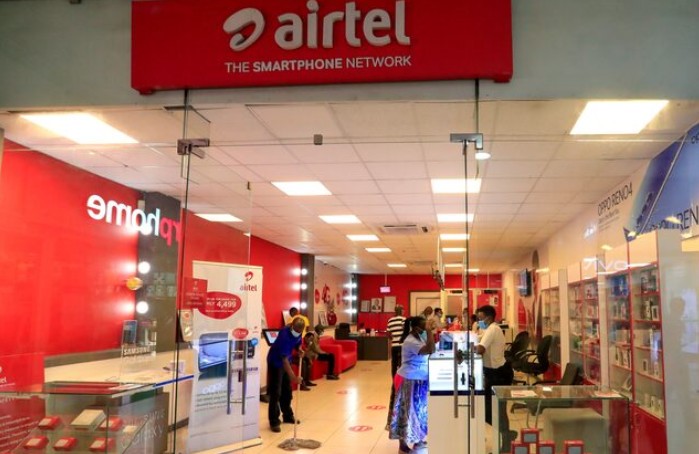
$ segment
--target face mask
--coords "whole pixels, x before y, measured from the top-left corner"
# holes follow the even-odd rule
[[[293,337],[297,338],[301,336],[301,333],[296,332],[295,330],[291,329],[291,334],[292,332]]]
[[[426,342],[427,338],[427,334],[426,331],[422,331],[420,334],[420,338],[421,338],[423,342]]]
[[[479,328],[483,330],[487,329],[488,326],[485,321],[481,320],[477,322],[479,323],[478,324]]]

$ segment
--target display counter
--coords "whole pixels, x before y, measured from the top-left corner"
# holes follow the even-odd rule
[[[502,445],[501,437],[494,436],[494,453],[527,454],[531,452],[548,453],[630,454],[629,436],[630,406],[627,398],[616,392],[603,392],[594,386],[560,386],[504,387],[498,386],[493,388],[494,392],[493,412],[494,434],[497,434],[514,408],[514,413],[527,412],[527,424],[520,428],[510,422],[509,427],[517,432],[517,438],[510,448]]]
[[[8,418],[16,424],[3,430],[4,444],[3,452],[41,452],[50,453],[61,452],[86,453],[102,452],[125,453],[146,453],[165,452],[167,448],[168,394],[163,391],[163,387],[152,384],[113,382],[72,382],[62,381],[11,391],[0,391],[4,419]]]
[[[466,453],[470,438],[471,452],[476,453],[485,452],[485,412],[482,357],[476,355],[461,362],[455,360],[453,350],[440,350],[429,356],[428,443],[430,451],[439,453],[446,452]],[[473,396],[471,396],[470,377],[471,363],[473,367]]]

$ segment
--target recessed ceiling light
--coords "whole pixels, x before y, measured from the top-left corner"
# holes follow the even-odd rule
[[[347,239],[348,238],[352,241],[378,241],[379,239],[376,235],[370,234],[355,234],[353,235],[347,235]]]
[[[434,194],[454,194],[475,193],[480,192],[481,183],[481,179],[471,179],[458,178],[456,179],[431,179],[432,190]]]
[[[644,129],[653,118],[668,104],[668,100],[631,100],[627,101],[589,101],[571,131],[571,135],[619,134],[637,134]]]
[[[377,247],[375,248],[365,248],[366,251],[373,253],[378,253],[391,252],[391,250],[390,248],[382,247]]]
[[[465,252],[467,248],[463,247],[445,247],[441,249],[444,252]]]
[[[445,214],[437,214],[438,222],[443,223],[455,223],[459,222],[462,223],[469,222],[473,222],[474,218],[474,214],[472,213],[465,214],[461,213],[449,213]]]
[[[214,222],[233,223],[238,222],[242,222],[242,220],[236,217],[229,214],[195,214],[198,216],[209,221]]]
[[[321,215],[320,218],[324,221],[329,224],[358,224],[362,222],[354,215]]]
[[[606,250],[604,251],[609,251],[613,249],[613,247],[607,244],[603,244],[601,247],[601,249]]]
[[[392,263],[391,264],[387,264],[388,267],[393,268],[407,268],[407,266],[406,264]]]
[[[669,216],[664,219],[669,223],[678,225],[682,225],[682,220],[675,216]]]
[[[25,114],[20,117],[51,131],[56,134],[67,138],[79,144],[89,145],[100,144],[131,144],[138,143],[135,139],[127,135],[92,115],[87,113],[73,112],[61,112],[57,113]]]
[[[296,182],[272,182],[273,185],[289,196],[309,196],[332,195],[330,191],[319,181],[300,181]]]
[[[535,272],[539,274],[549,273],[549,268],[539,268],[541,269],[536,269]]]
[[[463,267],[463,264],[459,263],[452,263],[448,264],[444,264],[444,267],[447,268],[458,268]]]
[[[470,238],[470,235],[465,233],[458,233],[454,234],[446,233],[442,233],[444,234],[440,234],[440,239],[445,241],[456,240],[466,240]]]
[[[480,269],[478,268],[469,268],[467,271],[467,272],[472,273],[476,273],[480,272]]]

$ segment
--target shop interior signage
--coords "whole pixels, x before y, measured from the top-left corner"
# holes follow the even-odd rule
[[[511,0],[443,0],[437,3],[419,0],[151,0],[133,2],[132,21],[132,86],[142,93],[168,89],[401,81],[464,79],[484,78],[506,83],[512,77],[512,51]]]

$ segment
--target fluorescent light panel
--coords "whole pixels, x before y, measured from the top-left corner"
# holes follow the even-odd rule
[[[373,253],[380,253],[391,252],[391,250],[390,248],[382,247],[376,247],[374,248],[365,248],[366,251]]]
[[[444,252],[465,252],[467,248],[463,247],[443,247],[442,250]]]
[[[332,195],[330,191],[319,181],[299,181],[295,182],[272,182],[273,185],[289,196],[311,196]]]
[[[432,190],[434,194],[455,194],[476,193],[480,193],[481,183],[481,179],[475,179],[471,178],[467,179],[461,178],[455,179],[431,179]]]
[[[581,114],[572,130],[570,135],[632,134],[639,134],[660,111],[668,104],[668,100],[630,100],[628,101],[589,101]]]
[[[463,267],[463,264],[459,263],[452,263],[448,264],[444,264],[444,267],[447,268],[459,268]]]
[[[236,217],[229,214],[195,214],[198,216],[209,221],[214,222],[222,222],[227,223],[242,222],[242,220]]]
[[[462,240],[466,240],[470,238],[470,235],[465,233],[442,233],[444,234],[440,234],[440,239],[445,241]]]
[[[458,223],[473,222],[474,218],[474,213],[463,214],[465,213],[444,213],[442,214],[437,214],[438,222],[443,223]]]
[[[407,268],[407,265],[405,264],[393,263],[391,263],[386,265],[390,268]]]
[[[69,139],[79,144],[86,145],[119,144],[133,144],[138,143],[135,139],[120,131],[94,116],[88,113],[72,112],[56,113],[27,114],[21,115],[21,117],[56,134]]]
[[[321,215],[320,218],[324,221],[329,224],[358,224],[362,222],[354,215]]]
[[[379,239],[376,235],[370,234],[354,234],[352,235],[347,235],[347,238],[351,240],[352,241],[378,241]]]

